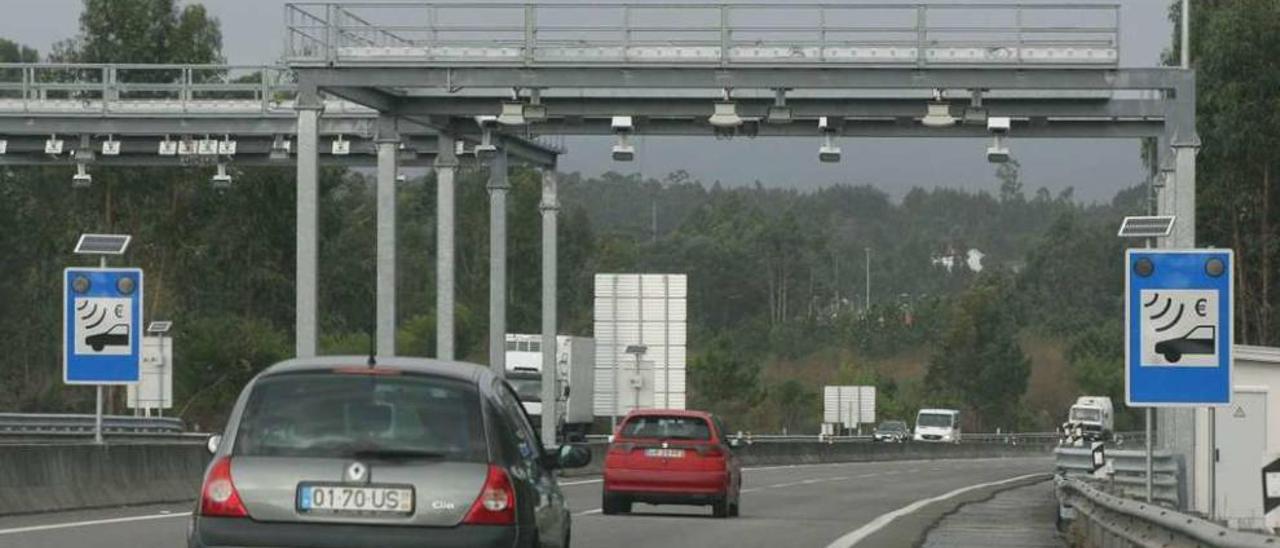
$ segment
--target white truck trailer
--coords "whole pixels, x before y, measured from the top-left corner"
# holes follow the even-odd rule
[[[556,359],[557,367],[557,431],[561,438],[569,440],[583,439],[589,433],[593,420],[593,400],[595,345],[593,338],[559,335],[557,339]],[[527,413],[538,423],[543,412],[542,391],[542,336],[533,334],[506,334],[506,377],[515,389]]]

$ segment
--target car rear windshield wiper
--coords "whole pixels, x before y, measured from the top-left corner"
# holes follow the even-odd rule
[[[370,448],[357,450],[352,453],[353,457],[359,459],[409,460],[416,459],[437,459],[447,457],[445,453],[422,450],[399,448]]]

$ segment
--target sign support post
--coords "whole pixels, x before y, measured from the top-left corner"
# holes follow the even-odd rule
[[[103,422],[103,385],[96,385],[95,437],[94,439],[96,444],[103,444],[103,430],[102,426]]]
[[[160,355],[161,365],[159,375],[159,390],[160,402],[157,407],[157,413],[159,417],[163,417],[163,410],[166,403],[165,392],[165,381],[164,376],[166,364],[165,361],[165,334],[159,334],[160,348]]]
[[[1208,447],[1209,451],[1208,466],[1208,475],[1207,480],[1209,496],[1208,501],[1208,510],[1207,514],[1211,520],[1216,519],[1216,463],[1217,459],[1216,438],[1216,408],[1212,406],[1207,408],[1208,418]]]
[[[96,387],[95,424],[95,444],[104,444],[103,433],[103,409],[104,389],[103,385],[99,384]],[[100,255],[99,268],[103,269],[107,268],[107,262],[106,255]]]
[[[1153,434],[1152,429],[1153,417],[1153,408],[1148,407],[1144,409],[1145,421],[1145,464],[1146,476],[1145,480],[1146,494],[1146,502],[1153,503]]]

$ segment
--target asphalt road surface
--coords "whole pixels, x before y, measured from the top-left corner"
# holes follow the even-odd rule
[[[741,547],[834,548],[848,546],[911,545],[932,521],[918,516],[921,501],[954,494],[965,488],[1050,471],[1053,463],[1049,458],[934,461],[896,461],[747,469],[744,475],[742,514],[740,518],[712,519],[709,507],[655,506],[636,504],[631,515],[601,516],[599,479],[565,479],[562,484],[574,513],[574,546],[583,548],[616,546],[665,548],[684,547]],[[0,518],[0,548],[55,548],[78,547],[128,548],[170,548],[184,546],[191,504],[178,504]]]

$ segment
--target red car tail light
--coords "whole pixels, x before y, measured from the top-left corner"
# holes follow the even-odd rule
[[[491,464],[482,490],[463,520],[463,524],[504,525],[515,525],[515,512],[516,498],[513,486],[506,472],[500,467]]]
[[[214,463],[209,472],[202,487],[200,515],[204,516],[225,517],[247,517],[248,513],[236,489],[231,476],[231,458],[227,456],[220,459]]]

